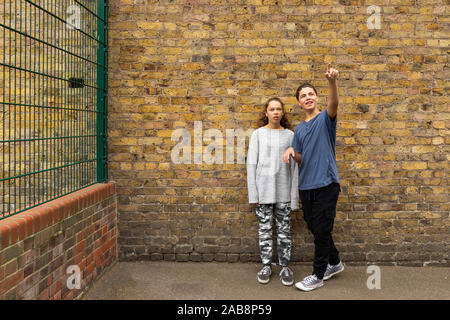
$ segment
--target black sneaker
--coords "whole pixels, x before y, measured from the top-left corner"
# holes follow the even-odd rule
[[[265,265],[258,273],[257,275],[257,279],[259,283],[266,284],[270,281],[270,278],[272,273],[271,266],[269,265]]]

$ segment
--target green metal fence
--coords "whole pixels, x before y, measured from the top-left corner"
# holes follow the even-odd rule
[[[0,173],[0,219],[44,203],[96,183],[107,181],[106,131],[107,95],[107,6],[106,0],[0,0],[0,109],[1,154]]]

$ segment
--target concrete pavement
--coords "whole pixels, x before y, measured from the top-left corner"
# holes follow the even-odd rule
[[[345,270],[326,282],[324,286],[311,292],[302,292],[293,286],[287,287],[281,284],[279,277],[279,266],[274,266],[271,282],[265,285],[259,284],[256,279],[256,275],[261,266],[255,263],[219,263],[213,262],[203,263],[189,262],[140,261],[136,262],[118,262],[88,290],[82,299],[89,300],[249,300],[302,300],[325,299],[341,300],[351,299],[362,300],[427,299],[450,300],[450,268],[442,267],[411,267],[379,266],[380,282],[380,289],[368,289],[367,282],[373,286],[377,284],[375,278],[376,274],[372,271],[368,273],[367,266],[351,266],[345,265]],[[293,271],[296,283],[312,272],[312,265],[294,264],[290,266]]]

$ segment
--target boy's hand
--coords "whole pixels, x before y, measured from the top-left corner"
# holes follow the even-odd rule
[[[334,82],[336,81],[339,74],[338,70],[335,69],[331,67],[331,63],[329,63],[328,62],[327,71],[325,75],[329,82]]]
[[[283,156],[283,160],[285,163],[289,163],[289,158],[291,155],[294,159],[295,155],[295,149],[294,151],[293,147],[289,147],[284,153]]]

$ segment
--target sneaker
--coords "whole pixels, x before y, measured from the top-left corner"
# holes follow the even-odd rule
[[[292,270],[288,267],[282,267],[282,269],[280,273],[280,277],[282,284],[286,286],[290,286],[294,283],[294,279]]]
[[[258,282],[263,284],[267,284],[270,280],[270,279],[272,273],[271,266],[269,265],[265,265],[258,273],[257,278]]]
[[[297,282],[294,286],[300,290],[305,291],[310,291],[320,287],[323,286],[323,280],[318,279],[316,275],[314,274],[304,278],[303,281],[299,282]]]
[[[338,262],[340,263],[336,265],[332,265],[328,264],[324,275],[323,280],[327,280],[334,276],[335,275],[343,271],[344,269],[342,262]]]

